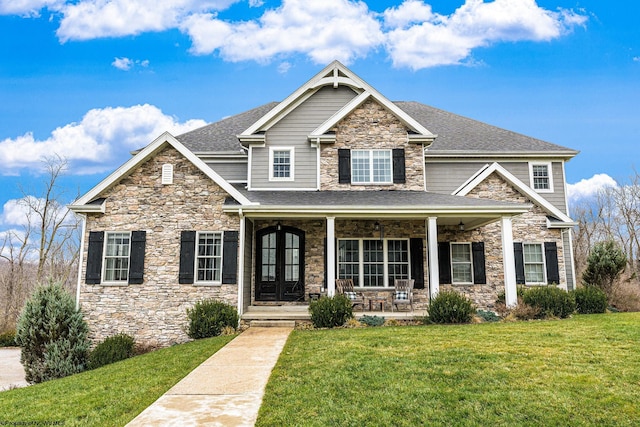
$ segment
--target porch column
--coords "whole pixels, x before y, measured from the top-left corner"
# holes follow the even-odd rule
[[[240,217],[239,233],[238,256],[238,274],[237,278],[238,294],[237,298],[238,302],[238,307],[237,307],[239,316],[242,316],[244,309],[244,302],[243,298],[244,294],[244,277],[245,255],[245,227],[246,227],[245,223],[246,219],[241,210],[240,209],[239,219]]]
[[[332,297],[335,293],[335,279],[336,275],[335,268],[335,217],[326,217],[326,237],[327,241],[326,248],[327,254],[326,252],[327,289],[328,296]]]
[[[508,307],[512,307],[517,305],[517,290],[516,281],[515,262],[513,238],[512,225],[512,218],[504,215],[501,220],[502,250],[503,248],[503,261],[505,288],[505,302]]]
[[[428,256],[429,284],[430,298],[434,298],[439,291],[439,275],[438,256],[437,233],[437,217],[429,217],[426,222],[427,230]]]

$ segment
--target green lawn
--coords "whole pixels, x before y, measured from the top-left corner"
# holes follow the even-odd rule
[[[0,393],[0,425],[50,425],[79,426],[124,426],[193,369],[231,340],[234,336],[223,336],[209,339],[200,340],[150,353],[90,371],[57,380],[50,381],[25,388]]]
[[[295,331],[286,345],[268,384],[257,426],[303,425],[332,426],[414,426],[418,425],[549,426],[640,426],[640,313],[577,316],[567,320],[446,326],[427,326]]]

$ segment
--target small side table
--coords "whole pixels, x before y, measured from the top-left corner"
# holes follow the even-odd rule
[[[387,301],[387,299],[385,298],[379,297],[375,297],[373,298],[369,298],[369,311],[373,311],[374,306],[377,306],[377,304],[380,304],[380,308],[382,312],[384,312],[384,308]]]

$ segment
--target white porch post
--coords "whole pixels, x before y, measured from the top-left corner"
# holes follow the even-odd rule
[[[515,261],[513,240],[512,223],[511,217],[503,216],[501,220],[502,250],[503,248],[503,261],[505,288],[505,302],[508,307],[512,307],[517,305],[517,289],[516,282]]]
[[[243,310],[244,302],[243,298],[244,296],[244,278],[245,256],[245,243],[246,245],[245,236],[245,223],[246,219],[241,210],[239,215],[240,221],[239,233],[238,256],[238,276],[237,280],[238,292],[238,312],[239,316],[242,316],[244,309]]]
[[[326,217],[326,236],[327,240],[326,251],[327,251],[326,258],[327,266],[326,264],[327,276],[327,292],[330,297],[335,294],[335,277],[336,279],[335,264],[335,217]]]
[[[437,217],[429,217],[426,223],[427,227],[428,260],[429,282],[430,298],[434,298],[439,291],[439,277],[438,256],[437,233]]]

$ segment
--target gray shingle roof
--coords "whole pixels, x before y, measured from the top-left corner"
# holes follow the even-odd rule
[[[423,104],[411,101],[412,102],[393,102],[398,106],[432,132],[439,136],[427,151],[432,154],[455,152],[467,154],[473,152],[500,153],[509,152],[516,153],[539,152],[548,153],[559,152],[570,155],[576,155],[577,151],[480,122]],[[241,152],[243,148],[236,137],[279,103],[272,102],[175,137],[193,152]]]
[[[238,152],[242,151],[242,147],[237,138],[238,135],[276,106],[278,102],[271,102],[258,107],[191,131],[176,137],[179,141],[192,151],[197,152]]]
[[[476,152],[546,152],[561,151],[578,153],[574,150],[484,123],[416,102],[393,102],[411,116],[422,124],[430,131],[438,135],[435,141],[429,148],[427,152],[447,151]]]
[[[463,208],[519,208],[524,205],[518,203],[449,195],[422,191],[288,191],[248,191],[242,187],[236,186],[238,190],[250,200],[266,206],[274,206],[311,207],[316,206],[345,208],[363,206],[374,208],[414,207]]]

